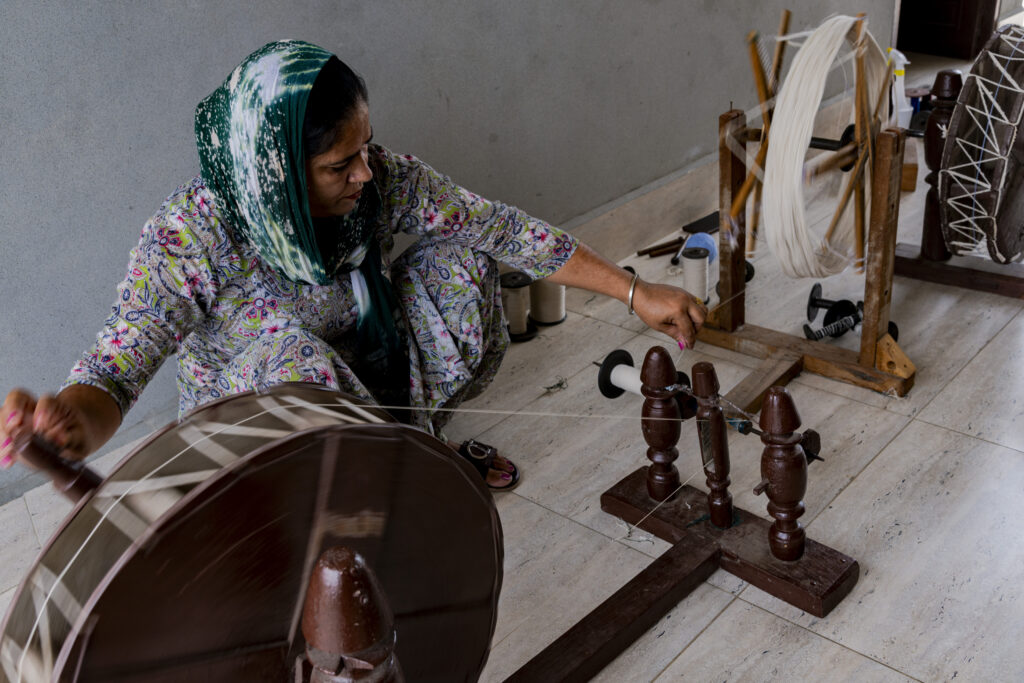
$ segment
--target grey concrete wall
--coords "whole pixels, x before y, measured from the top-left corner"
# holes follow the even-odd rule
[[[832,13],[868,12],[872,30],[884,47],[891,38],[895,0],[731,0],[507,1],[438,0],[185,2],[4,0],[0,5],[0,245],[0,365],[4,387],[55,388],[103,320],[140,228],[164,198],[198,169],[191,126],[194,106],[248,53],[271,39],[301,37],[334,51],[367,78],[376,139],[393,149],[416,154],[478,193],[511,203],[559,224],[708,156],[716,147],[716,118],[732,102],[747,109],[756,103],[743,38],[750,29],[773,34],[783,5],[795,11],[795,29],[812,27]],[[174,390],[171,362],[126,420],[122,439],[143,433],[172,413]]]

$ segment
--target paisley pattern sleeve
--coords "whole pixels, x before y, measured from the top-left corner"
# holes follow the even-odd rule
[[[578,241],[570,234],[533,217],[514,207],[485,199],[455,184],[452,180],[411,155],[398,155],[378,146],[370,146],[386,215],[390,216],[393,230],[443,239],[484,253],[535,278],[547,277],[560,269],[575,251]]]
[[[182,187],[144,227],[138,245],[131,251],[127,275],[117,288],[117,299],[96,341],[74,366],[62,388],[71,384],[88,384],[104,389],[115,399],[123,415],[134,404],[142,390],[169,354],[177,350],[178,344],[204,315],[204,310],[214,300],[215,278],[209,260],[192,227],[204,219],[201,197],[196,207],[196,196]]]

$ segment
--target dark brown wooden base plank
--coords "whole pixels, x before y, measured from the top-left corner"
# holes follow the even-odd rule
[[[896,246],[895,275],[941,284],[1001,295],[1013,298],[1024,299],[1024,264],[1013,264],[1002,266],[1004,273],[994,273],[951,264],[947,262],[939,262],[922,259],[919,254],[920,247],[899,242]]]
[[[601,499],[602,509],[661,538],[675,544],[694,536],[702,537],[716,544],[721,550],[720,565],[725,569],[765,591],[817,617],[825,616],[851,591],[859,576],[859,566],[853,558],[808,538],[803,559],[793,562],[784,562],[771,555],[768,545],[768,530],[772,522],[736,507],[733,526],[728,529],[717,529],[707,518],[707,494],[687,485],[667,503],[657,508],[646,492],[646,468],[639,468],[603,494]]]
[[[719,550],[716,544],[698,535],[692,535],[672,547],[601,604],[508,678],[506,682],[523,683],[539,681],[587,681],[593,677],[714,572],[719,565]]]

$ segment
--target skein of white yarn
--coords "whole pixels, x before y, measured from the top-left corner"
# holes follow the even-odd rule
[[[851,263],[855,236],[852,221],[847,217],[837,226],[830,243],[809,231],[804,210],[803,168],[812,135],[815,118],[822,99],[829,72],[858,18],[846,16],[837,16],[829,19],[811,33],[797,54],[779,93],[773,115],[763,181],[762,221],[767,243],[788,277],[823,277],[840,272]],[[885,58],[874,39],[865,31],[865,84],[870,108],[874,107],[874,101],[887,75]],[[882,121],[887,119],[888,98],[883,98]],[[846,214],[852,214],[852,200],[847,206]]]

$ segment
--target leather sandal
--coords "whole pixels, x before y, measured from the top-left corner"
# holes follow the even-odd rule
[[[498,454],[497,449],[492,446],[470,439],[461,444],[457,452],[469,461],[484,479],[488,487],[493,491],[508,491],[513,489],[519,482],[520,477],[518,469],[509,459],[503,458],[511,469],[506,471],[494,467],[494,462]],[[501,483],[496,485],[489,482],[488,477],[492,471],[499,472],[501,476]]]

